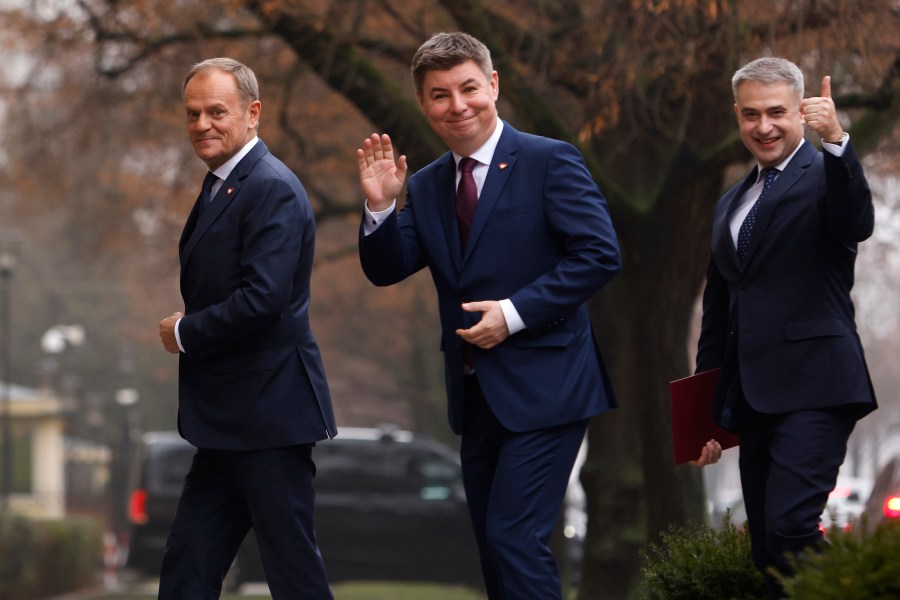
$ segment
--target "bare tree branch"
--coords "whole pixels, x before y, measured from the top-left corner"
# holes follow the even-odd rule
[[[322,24],[306,21],[296,13],[290,13],[278,7],[268,7],[260,0],[251,0],[246,4],[249,10],[257,14],[271,31],[282,38],[297,54],[334,89],[340,92],[374,123],[377,128],[405,141],[410,166],[414,169],[420,168],[445,151],[445,147],[431,130],[416,103],[393,82],[371,63],[368,58],[347,40],[340,37],[332,30]]]

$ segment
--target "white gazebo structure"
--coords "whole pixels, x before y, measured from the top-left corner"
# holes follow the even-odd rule
[[[66,499],[65,480],[65,460],[63,403],[50,389],[33,389],[11,384],[8,389],[4,389],[5,383],[0,380],[0,397],[8,398],[8,405],[0,408],[8,411],[14,443],[5,444],[16,452],[27,453],[24,462],[30,475],[30,490],[14,489],[8,499],[8,507],[13,513],[45,518],[62,518],[65,514]],[[15,464],[23,464],[22,456],[15,456]]]

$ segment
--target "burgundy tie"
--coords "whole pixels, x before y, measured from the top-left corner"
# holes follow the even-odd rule
[[[458,168],[462,174],[457,189],[457,196],[456,213],[459,225],[461,246],[464,254],[478,198],[477,187],[472,173],[477,161],[469,157],[465,157],[460,160]]]

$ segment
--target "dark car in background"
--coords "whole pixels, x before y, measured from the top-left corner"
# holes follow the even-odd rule
[[[186,473],[189,469],[195,449],[176,432],[146,432],[134,453],[129,480],[128,507],[128,519],[130,526],[127,565],[144,574],[159,574],[163,551],[170,526],[174,516]]]
[[[331,581],[368,579],[432,581],[482,586],[476,546],[470,526],[457,452],[429,438],[393,428],[368,429],[344,427],[337,438],[319,443],[312,452],[317,466],[316,483],[317,496],[316,517],[317,537]],[[183,483],[195,450],[175,432],[146,432],[136,453],[131,476],[129,518],[131,523],[129,552],[126,566],[144,575],[157,576],[165,543]],[[228,584],[265,580],[252,530],[239,552],[228,578]]]
[[[463,584],[478,588],[482,586],[475,539],[470,527],[458,456],[452,449],[429,438],[390,427],[375,429],[341,427],[337,438],[318,443],[313,452],[316,468],[316,520],[317,540],[324,559],[329,580],[413,580]],[[232,567],[234,583],[266,580],[252,530]]]
[[[377,428],[341,428],[337,438],[321,442],[312,450],[316,465],[316,533],[330,581],[371,579],[444,582],[483,589],[477,550],[468,515],[458,454],[451,448],[430,438],[388,426]],[[129,509],[130,541],[126,566],[140,575],[158,576],[165,543],[183,483],[196,449],[174,432],[147,432],[135,454],[131,472]],[[586,521],[583,495],[575,477],[552,545],[565,580],[573,583],[578,579]],[[266,580],[252,529],[239,551],[225,584],[231,588],[245,582]]]
[[[882,468],[877,475],[861,518],[868,528],[873,528],[883,522],[893,520],[900,520],[900,456],[896,456],[887,462]]]

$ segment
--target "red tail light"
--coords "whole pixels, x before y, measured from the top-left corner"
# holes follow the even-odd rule
[[[143,489],[136,489],[131,494],[129,502],[129,518],[132,523],[140,525],[145,524],[148,520],[148,516],[146,510],[147,491]]]
[[[900,495],[894,495],[896,496],[891,496],[886,499],[883,506],[883,514],[888,518],[896,518],[900,517]]]

